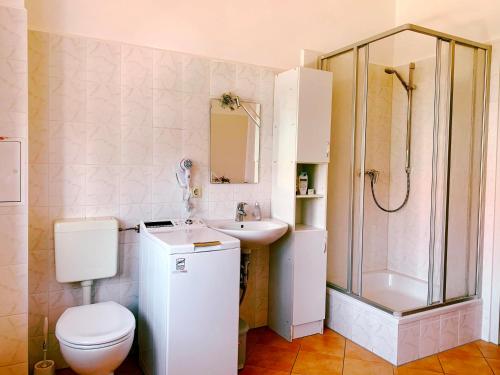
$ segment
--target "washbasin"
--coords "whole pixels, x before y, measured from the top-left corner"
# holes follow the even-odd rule
[[[275,219],[263,219],[260,221],[246,221],[238,222],[234,220],[217,220],[208,222],[208,226],[214,229],[241,240],[246,245],[268,245],[274,242],[283,236],[287,232],[288,226],[286,223]]]

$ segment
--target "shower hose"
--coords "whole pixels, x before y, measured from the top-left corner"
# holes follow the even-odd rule
[[[404,200],[401,205],[394,209],[385,208],[381,206],[376,197],[374,187],[375,181],[374,183],[375,177],[375,175],[371,174],[369,174],[370,180],[371,191],[373,199],[378,208],[385,212],[390,213],[396,212],[403,208],[406,204],[409,198],[410,190],[410,172],[408,169],[406,172],[407,187],[406,188],[406,195]]]

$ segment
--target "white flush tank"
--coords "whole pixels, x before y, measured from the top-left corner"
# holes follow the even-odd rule
[[[58,282],[62,283],[83,281],[111,277],[117,273],[118,263],[118,221],[112,217],[101,217],[99,218],[71,219],[64,219],[56,220],[54,226],[55,252],[56,278]]]

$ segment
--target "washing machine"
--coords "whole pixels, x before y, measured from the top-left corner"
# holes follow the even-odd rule
[[[239,279],[240,265],[240,240],[208,228],[202,220],[191,219],[187,220],[166,220],[140,223],[140,270],[138,331],[140,364],[146,375],[236,375],[238,356]]]

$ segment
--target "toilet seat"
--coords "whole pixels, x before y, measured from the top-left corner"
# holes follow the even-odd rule
[[[134,333],[135,325],[135,319],[132,313],[124,307],[114,302],[111,301],[73,307],[66,309],[57,322],[55,332],[57,339],[63,344],[78,349],[86,350],[97,349],[117,344],[126,340]]]

